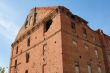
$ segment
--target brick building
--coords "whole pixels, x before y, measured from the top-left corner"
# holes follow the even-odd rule
[[[24,25],[21,28],[15,40],[12,44],[12,51],[11,55],[10,68],[9,73],[110,73],[110,37],[106,35],[100,30],[95,31],[90,28],[87,24],[88,22],[80,17],[71,13],[68,9],[62,6],[58,6],[54,7],[50,7],[34,8],[30,11],[29,15],[28,15]]]

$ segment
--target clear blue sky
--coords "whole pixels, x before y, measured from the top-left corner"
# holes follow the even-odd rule
[[[7,0],[1,0],[0,3],[0,66],[7,66],[9,65],[10,55],[11,46],[10,46],[13,41],[15,38],[17,33],[21,26],[24,22],[28,13],[29,13],[30,9],[34,7],[38,7],[51,6],[58,6],[58,5],[67,7],[71,11],[73,12],[71,13],[78,15],[83,18],[87,20],[89,23],[88,25],[93,29],[95,30],[99,28],[104,30],[103,31],[107,34],[110,35],[110,0],[9,0],[11,1]]]

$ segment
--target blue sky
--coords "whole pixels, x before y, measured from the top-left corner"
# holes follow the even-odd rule
[[[95,30],[99,28],[103,30],[106,34],[110,35],[110,0],[9,0],[11,1],[7,0],[1,0],[0,3],[0,66],[5,66],[5,67],[9,65],[10,58],[11,46],[10,46],[11,44],[14,40],[18,31],[24,22],[31,8],[32,9],[33,7],[37,7],[54,6],[58,6],[58,5],[67,7],[72,13],[78,15],[83,18],[87,20],[89,23],[88,25],[93,29]]]

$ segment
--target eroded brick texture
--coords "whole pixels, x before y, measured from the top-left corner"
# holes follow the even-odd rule
[[[90,28],[87,24],[88,22],[80,17],[71,13],[68,9],[62,6],[58,6],[54,7],[50,7],[34,8],[31,10],[24,24],[21,28],[15,40],[12,44],[12,50],[10,64],[10,68],[9,73],[110,73],[109,71],[110,69],[110,37],[106,35],[100,30],[95,31]]]

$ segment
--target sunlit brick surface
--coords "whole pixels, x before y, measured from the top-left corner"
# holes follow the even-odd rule
[[[10,64],[10,68],[9,72],[12,73],[76,73],[76,69],[75,67],[77,63],[79,64],[77,68],[79,67],[79,72],[82,73],[89,73],[88,70],[88,65],[90,65],[92,69],[92,73],[99,73],[99,72],[101,68],[101,73],[110,73],[109,71],[110,69],[110,54],[109,56],[110,52],[110,37],[104,34],[100,29],[96,31],[92,30],[87,24],[88,22],[80,17],[71,13],[67,8],[60,6],[52,7],[34,8],[32,9],[27,17],[27,18],[24,24],[18,33],[18,34],[15,40],[12,45],[12,50]],[[26,62],[26,53],[29,53],[29,62]],[[52,20],[52,24],[51,22],[47,23],[50,20]],[[28,43],[28,38],[31,41],[29,42]],[[16,59],[18,61],[15,63]],[[17,49],[18,46],[18,51]]]

